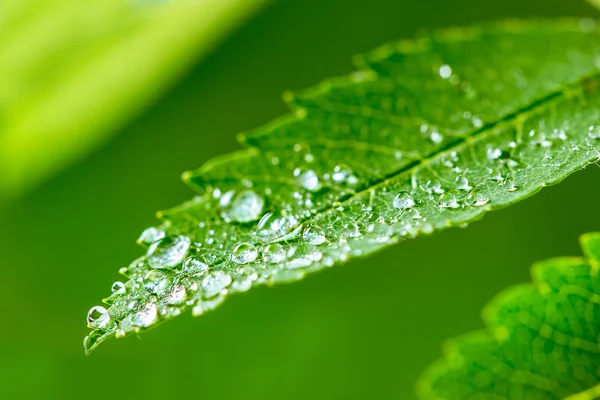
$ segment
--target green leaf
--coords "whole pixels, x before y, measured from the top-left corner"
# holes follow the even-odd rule
[[[120,271],[130,280],[107,300],[110,308],[90,318],[90,326],[96,328],[84,341],[88,352],[108,337],[145,329],[190,309],[197,316],[221,303],[228,294],[246,291],[253,286],[298,280],[309,273],[371,253],[399,241],[477,220],[487,212],[521,200],[600,158],[600,94],[598,90],[600,58],[600,33],[592,20],[530,23],[511,22],[479,28],[437,32],[414,41],[390,44],[357,59],[358,71],[346,77],[326,81],[314,89],[285,96],[294,113],[240,137],[250,148],[210,161],[197,171],[184,173],[184,180],[199,194],[189,202],[159,214],[162,224],[143,233],[141,241],[150,246],[147,254]]]
[[[0,118],[0,198],[14,195],[61,168],[105,140],[107,135],[143,106],[148,104],[196,59],[210,49],[219,38],[266,0],[196,0],[192,1],[112,0],[68,0],[38,1],[9,0],[0,2]]]
[[[591,4],[599,8],[600,8],[600,0],[588,0]]]
[[[517,286],[509,289],[499,295],[488,305],[483,314],[488,329],[451,341],[445,348],[446,357],[424,374],[418,386],[419,395],[422,399],[451,400],[516,400],[537,399],[590,400],[600,398],[600,275],[600,232],[582,236],[581,242],[586,258],[570,257],[552,259],[533,265],[533,284]]]

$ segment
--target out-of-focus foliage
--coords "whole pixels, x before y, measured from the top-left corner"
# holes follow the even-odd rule
[[[212,161],[198,170],[184,174],[184,178],[199,194],[194,200],[160,214],[164,223],[143,233],[140,241],[149,247],[147,254],[122,270],[129,282],[116,284],[106,302],[111,308],[94,307],[87,318],[93,331],[84,341],[88,352],[111,335],[124,336],[172,318],[191,308],[196,316],[219,305],[229,293],[248,291],[253,286],[298,280],[306,274],[376,251],[399,241],[470,222],[495,209],[502,208],[533,195],[543,187],[553,184],[600,158],[600,94],[598,89],[600,62],[600,32],[592,20],[569,20],[534,23],[510,22],[477,28],[436,32],[415,41],[386,45],[358,59],[358,70],[347,77],[325,81],[316,89],[286,95],[294,114],[242,136],[250,148]]]
[[[484,311],[484,318],[489,329],[450,342],[446,347],[446,357],[429,370],[423,377],[419,387],[421,398],[429,400],[499,399],[508,400],[552,400],[556,399],[575,400],[592,400],[600,397],[600,275],[600,233],[582,235],[581,242],[586,258],[567,257],[552,259],[536,264],[533,268],[534,284],[510,288],[496,298]]]
[[[80,156],[104,140],[115,128],[143,106],[149,103],[193,61],[208,50],[224,34],[266,0],[190,0],[186,1],[164,0],[6,0],[0,2],[0,197],[12,196]]]

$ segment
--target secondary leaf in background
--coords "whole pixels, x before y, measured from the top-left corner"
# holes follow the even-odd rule
[[[173,209],[158,214],[164,223],[143,233],[139,241],[149,246],[147,254],[120,271],[130,280],[114,285],[113,295],[106,300],[110,309],[94,308],[87,321],[93,330],[84,343],[88,352],[108,337],[148,328],[189,308],[197,316],[219,304],[230,293],[247,291],[255,285],[297,280],[310,273],[380,249],[404,239],[473,221],[489,210],[504,207],[529,196],[599,158],[600,138],[600,94],[597,87],[600,61],[600,32],[591,20],[533,23],[512,22],[479,28],[438,32],[415,41],[387,45],[357,60],[358,71],[347,77],[326,81],[316,88],[295,94],[286,94],[294,113],[241,137],[250,148],[213,160],[198,170],[183,175],[199,196]]]
[[[0,123],[0,197],[12,196],[61,168],[94,147],[119,125],[143,106],[149,103],[193,61],[210,49],[218,39],[266,1],[262,0],[193,0],[187,1],[101,0],[80,1],[76,0],[9,0],[0,2]]]
[[[533,265],[533,285],[522,285],[508,289],[489,304],[483,314],[488,329],[450,342],[445,348],[446,357],[433,366],[422,378],[418,386],[419,395],[422,399],[467,400],[517,400],[536,399],[591,400],[600,397],[600,278],[598,273],[600,266],[600,233],[582,235],[581,242],[586,258],[569,257],[552,259]]]

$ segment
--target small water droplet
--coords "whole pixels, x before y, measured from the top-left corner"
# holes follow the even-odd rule
[[[181,235],[174,237],[166,237],[152,244],[149,248],[147,254],[149,266],[153,268],[167,268],[174,267],[181,263],[187,252],[190,246],[190,238]]]
[[[468,191],[472,189],[472,186],[469,185],[469,183],[468,179],[464,176],[457,178],[456,183],[457,187],[459,190]]]
[[[439,205],[440,208],[450,208],[454,209],[459,207],[457,200],[455,196],[451,194],[446,194],[443,198]]]
[[[318,245],[325,243],[327,240],[324,230],[318,226],[310,225],[305,228],[302,235],[303,239],[309,244]]]
[[[517,190],[517,188],[515,185],[514,181],[510,179],[507,179],[505,183],[505,187],[508,192],[513,192]]]
[[[117,282],[114,282],[111,288],[112,293],[119,295],[122,295],[126,293],[126,288],[124,283],[120,281],[115,281]]]
[[[490,172],[489,179],[497,181],[501,181],[504,179],[500,170],[496,169],[492,169]]]
[[[434,180],[432,181],[428,181],[425,189],[428,193],[433,194],[443,194],[445,191],[442,187],[440,182],[438,180]]]
[[[367,229],[369,235],[373,241],[382,242],[387,242],[390,238],[390,236],[394,233],[391,227],[385,223],[379,222],[370,225]]]
[[[358,225],[354,223],[351,223],[344,225],[344,236],[347,237],[352,238],[356,238],[361,236],[360,230]]]
[[[286,252],[282,245],[275,243],[270,244],[266,245],[262,248],[261,253],[263,260],[268,263],[280,263],[286,259]]]
[[[318,249],[315,245],[307,243],[302,243],[297,247],[293,250],[289,261],[285,265],[285,267],[290,269],[301,268],[309,266],[314,262],[317,262],[321,260],[323,255]]]
[[[439,69],[439,74],[441,78],[446,79],[450,78],[452,75],[452,71],[451,66],[443,64]]]
[[[596,125],[593,125],[589,127],[589,131],[588,136],[592,139],[597,140],[595,139],[600,139],[600,125],[594,126]]]
[[[414,207],[415,203],[414,200],[410,194],[406,192],[400,192],[394,197],[393,202],[393,206],[399,210],[403,210],[408,209]]]
[[[200,275],[204,273],[209,269],[209,265],[203,258],[196,256],[189,256],[184,262],[182,267],[182,271],[186,274],[192,275],[196,275],[196,274]]]
[[[264,204],[264,199],[253,191],[251,190],[244,190],[236,195],[227,205],[225,210],[221,214],[225,221],[229,222],[232,221],[245,223],[256,220],[261,216]]]
[[[430,137],[431,141],[437,144],[441,143],[443,140],[443,135],[437,131],[433,131],[432,133],[431,131]]]
[[[407,218],[412,219],[420,219],[422,218],[420,213],[417,209],[413,208],[413,209],[408,210],[406,214]]]
[[[241,292],[243,292],[247,291],[252,287],[253,281],[251,277],[241,277],[241,278],[234,280],[231,286],[233,290]]]
[[[222,271],[216,271],[207,276],[203,279],[201,284],[203,291],[204,296],[208,298],[212,297],[220,293],[224,289],[228,287],[232,282],[232,277]]]
[[[100,329],[105,328],[109,324],[110,320],[110,316],[108,312],[104,307],[100,306],[93,306],[89,311],[87,315],[87,319],[88,327],[96,329]]]
[[[231,256],[232,261],[238,264],[246,264],[255,261],[258,255],[258,253],[254,245],[249,243],[243,242],[237,244],[233,250]]]
[[[501,157],[502,153],[502,150],[498,148],[488,147],[487,150],[487,158],[490,160],[496,160]]]
[[[143,283],[144,288],[153,293],[157,293],[161,291],[168,285],[168,281],[165,274],[157,270],[151,270],[145,275],[143,280],[144,284]]]
[[[483,206],[487,204],[490,200],[482,194],[477,194],[475,197],[473,205],[477,207]]]
[[[300,185],[307,190],[311,191],[315,191],[319,190],[321,186],[318,176],[314,170],[309,170],[305,172],[298,175],[298,181]]]

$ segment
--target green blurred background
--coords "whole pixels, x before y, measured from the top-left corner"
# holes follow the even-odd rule
[[[350,56],[395,39],[411,37],[421,29],[466,24],[511,17],[595,16],[596,12],[582,0],[424,1],[372,0],[279,0],[253,17],[152,105],[95,153],[16,200],[0,205],[0,293],[2,318],[0,334],[0,398],[87,399],[113,398],[302,399],[413,399],[413,384],[425,367],[439,357],[444,340],[481,327],[480,310],[493,295],[509,285],[529,281],[529,264],[548,257],[580,254],[576,237],[583,232],[600,230],[597,206],[599,168],[591,167],[521,203],[488,216],[464,230],[456,229],[398,245],[374,256],[309,277],[302,282],[270,288],[257,288],[244,295],[234,296],[215,312],[196,319],[186,315],[140,336],[107,342],[89,357],[83,356],[86,311],[106,296],[119,268],[143,253],[134,241],[144,228],[155,223],[154,212],[182,202],[193,195],[179,180],[180,172],[197,167],[210,158],[237,149],[235,134],[266,122],[287,111],[279,96],[284,90],[305,88],[326,77],[351,72]]]

